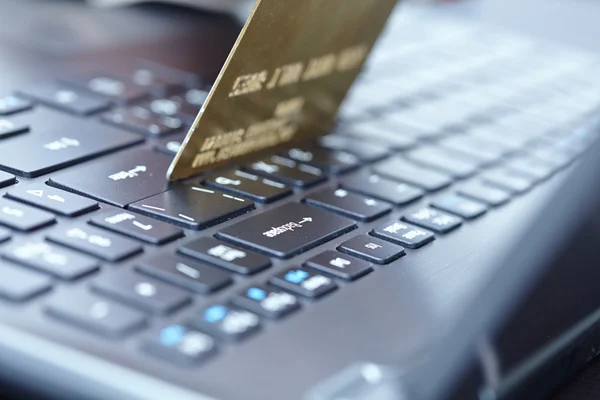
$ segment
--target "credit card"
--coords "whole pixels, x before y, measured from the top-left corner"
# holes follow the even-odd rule
[[[358,74],[396,4],[397,0],[258,0],[225,63],[208,97],[168,171],[168,180],[181,180],[198,174],[207,169],[242,161],[255,153],[275,149],[293,142],[317,137],[330,131],[335,121],[337,110]]]

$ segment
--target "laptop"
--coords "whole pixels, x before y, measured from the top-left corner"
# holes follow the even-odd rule
[[[225,16],[157,5],[97,11],[80,2],[16,0],[3,2],[0,14],[0,187],[0,316],[0,370],[4,381],[29,397],[91,399],[370,399],[517,396],[538,376],[553,377],[535,396],[542,396],[561,382],[548,366],[562,365],[560,379],[575,371],[597,350],[592,331],[593,298],[577,314],[564,309],[560,325],[549,312],[532,326],[524,305],[520,324],[499,324],[515,281],[525,286],[536,273],[502,268],[506,254],[531,254],[521,249],[550,249],[549,230],[538,232],[533,241],[514,243],[526,231],[539,226],[536,216],[580,172],[576,165],[597,138],[598,59],[595,54],[416,8],[400,6],[344,105],[334,130],[318,142],[298,143],[276,154],[261,154],[249,163],[212,171],[177,184],[167,184],[165,173],[239,31],[239,23]],[[560,358],[572,343],[579,343],[589,357]],[[505,290],[493,298],[490,283]],[[478,352],[468,353],[477,337]],[[458,364],[470,360],[464,373]]]

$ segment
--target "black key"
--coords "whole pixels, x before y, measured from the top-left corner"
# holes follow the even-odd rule
[[[22,133],[29,131],[29,125],[21,122],[17,122],[7,119],[0,119],[0,140]]]
[[[178,152],[182,145],[182,143],[186,135],[184,134],[177,134],[173,136],[169,136],[169,138],[159,140],[156,146],[156,150],[157,150],[163,153],[171,156],[175,156]]]
[[[486,185],[478,181],[473,181],[464,184],[457,188],[457,192],[462,196],[470,198],[487,204],[491,206],[499,206],[506,203],[510,200],[510,193],[498,188],[488,185]]]
[[[421,167],[403,160],[397,156],[377,164],[374,167],[375,172],[383,176],[419,187],[427,191],[434,191],[439,190],[448,186],[452,183],[452,178],[445,174]]]
[[[121,207],[164,191],[168,188],[165,177],[171,158],[159,153],[141,149],[135,149],[119,153],[102,159],[73,171],[53,177],[50,181],[51,185],[91,197],[101,201]]]
[[[116,273],[102,275],[93,281],[91,285],[92,289],[103,294],[142,310],[156,314],[166,314],[190,302],[190,296],[185,292],[172,286],[136,273],[122,270]]]
[[[361,140],[367,140],[370,142],[375,144],[389,147],[395,150],[405,150],[415,146],[417,142],[416,138],[408,132],[396,131],[391,131],[387,128],[373,124],[372,121],[354,126],[343,134],[347,134]]]
[[[473,219],[478,217],[487,212],[488,208],[486,205],[480,202],[468,199],[455,194],[446,194],[435,199],[431,203],[432,207],[457,215],[465,219]]]
[[[339,251],[379,264],[387,264],[399,258],[405,254],[405,251],[403,247],[366,235],[359,235],[341,244],[338,248]]]
[[[0,98],[0,115],[7,115],[12,114],[31,109],[33,105],[29,101],[13,95],[9,95],[4,97]]]
[[[329,148],[348,152],[355,155],[363,162],[371,162],[380,160],[388,156],[391,152],[384,146],[378,145],[358,140],[341,135],[328,135],[321,138],[320,143],[323,146]]]
[[[162,64],[147,60],[140,60],[136,62],[136,69],[133,73],[134,77],[138,74],[151,74],[150,77],[146,77],[142,80],[151,81],[157,80],[170,82],[187,87],[199,87],[205,84],[203,79],[198,75],[186,71]]]
[[[419,248],[429,243],[435,239],[434,233],[403,222],[393,222],[377,228],[372,231],[372,234],[377,237],[396,243],[408,248],[414,249]]]
[[[277,156],[272,157],[253,163],[245,168],[257,174],[271,178],[278,181],[300,187],[307,187],[323,181],[327,178],[321,169],[311,166],[302,164],[286,158]]]
[[[54,223],[55,219],[54,215],[8,199],[0,198],[0,225],[5,225],[10,228],[22,231],[29,231],[43,227]]]
[[[506,162],[505,167],[519,175],[539,181],[549,178],[557,169],[550,163],[527,156],[518,156]]]
[[[252,201],[220,192],[220,191],[199,186],[180,185],[168,191],[140,201],[130,205],[130,208],[144,214],[152,216],[191,229],[202,229],[247,212],[255,207]]]
[[[52,283],[51,279],[41,274],[27,270],[21,267],[16,266],[0,260],[0,275],[2,278],[0,281],[0,297],[13,301],[24,301],[43,293],[51,289]]]
[[[19,90],[19,94],[25,97],[50,107],[74,114],[79,115],[88,115],[108,109],[110,105],[109,101],[101,98],[76,92],[58,84],[50,83],[41,83],[25,89]]]
[[[187,243],[179,249],[183,253],[190,256],[224,268],[238,273],[247,275],[255,273],[268,268],[271,264],[270,259],[262,255],[249,252],[210,237],[203,237]]]
[[[293,190],[288,185],[255,175],[244,171],[234,170],[236,171],[228,171],[221,174],[207,179],[203,182],[208,186],[215,187],[224,191],[251,198],[256,201],[263,203],[269,203],[291,194]]]
[[[2,243],[9,240],[11,237],[11,232],[8,230],[1,227],[0,228],[0,243]]]
[[[217,234],[221,238],[226,239],[277,257],[288,258],[307,250],[343,234],[355,228],[356,224],[350,220],[319,209],[295,203],[290,203],[254,216],[224,229]]]
[[[145,105],[143,107],[155,115],[176,118],[188,125],[192,124],[197,115],[199,110],[185,105],[185,102],[181,96],[172,96],[174,97],[156,99],[151,101]]]
[[[485,183],[509,192],[513,194],[519,194],[527,192],[532,187],[534,183],[532,180],[506,168],[495,168],[497,169],[489,170],[482,175],[482,179]]]
[[[87,292],[63,292],[51,299],[47,305],[46,310],[48,314],[56,318],[86,330],[106,337],[113,338],[121,337],[131,332],[141,328],[146,325],[146,317],[141,313],[111,301],[106,300]]]
[[[94,121],[78,119],[64,115],[59,120],[45,121],[50,125],[46,127],[42,122],[37,125],[35,120],[32,129],[34,133],[13,138],[3,143],[0,147],[0,167],[14,174],[27,177],[35,177],[138,143],[143,142],[139,136],[131,134],[105,126]],[[83,176],[82,179],[88,180],[91,184],[95,184],[94,179],[89,176]],[[24,155],[23,151],[27,151],[28,156]],[[75,171],[78,176],[81,170]]]
[[[127,236],[153,244],[162,244],[176,239],[183,236],[183,231],[166,223],[128,212],[120,210],[116,210],[92,218],[90,222],[93,224]]]
[[[463,222],[461,218],[444,212],[427,207],[426,207],[412,213],[408,214],[402,218],[406,221],[433,231],[439,233],[447,233],[459,227]]]
[[[102,119],[105,122],[127,130],[150,136],[161,136],[179,131],[183,128],[183,122],[178,118],[167,116],[158,116],[154,115],[148,110],[139,106],[132,106],[132,107],[119,109],[103,114]]]
[[[221,304],[214,304],[202,310],[189,321],[190,324],[198,329],[218,338],[231,341],[245,338],[259,330],[260,324],[259,318],[254,314],[247,311],[237,309]]]
[[[142,246],[136,242],[121,236],[114,235],[103,230],[82,224],[67,227],[61,226],[53,230],[47,235],[47,239],[51,241],[100,258],[109,261],[118,261],[138,253],[142,251]]]
[[[323,147],[316,146],[295,147],[287,150],[284,155],[289,158],[299,162],[314,166],[333,174],[340,174],[356,168],[360,165],[360,161],[357,156],[346,151],[333,150]]]
[[[300,296],[313,299],[320,297],[338,288],[336,283],[330,278],[315,272],[300,268],[294,268],[286,271],[275,276],[269,280],[269,283]]]
[[[61,80],[64,84],[86,92],[90,92],[97,95],[107,98],[112,101],[118,103],[127,103],[144,98],[147,94],[146,90],[123,78],[115,76],[109,76],[102,74],[87,74],[85,75],[65,78]]]
[[[154,333],[145,340],[143,346],[144,350],[161,359],[176,364],[184,366],[190,366],[204,360],[212,355],[216,352],[216,346],[213,339],[209,336],[205,334],[185,326],[173,324],[165,327]]]
[[[347,280],[354,280],[367,274],[373,270],[372,265],[368,262],[333,251],[326,251],[306,261],[306,266],[316,269],[327,274],[332,275]]]
[[[0,171],[0,187],[2,187],[14,184],[16,180],[15,176],[2,171]]]
[[[232,279],[228,274],[217,269],[179,256],[167,254],[163,254],[157,256],[149,257],[138,262],[136,268],[141,272],[167,282],[201,294],[208,294],[216,291],[232,283]]]
[[[239,307],[247,310],[264,317],[274,319],[281,318],[300,308],[300,303],[296,297],[288,293],[281,291],[271,289],[264,286],[252,286],[232,297],[232,303]]]
[[[71,217],[83,214],[98,208],[98,202],[74,194],[56,189],[43,184],[32,184],[28,185],[18,185],[7,193],[7,196],[15,200],[39,207],[57,214]]]
[[[424,193],[423,190],[408,184],[398,182],[384,178],[382,176],[364,171],[357,174],[344,178],[341,182],[342,187],[354,192],[360,193],[370,197],[389,202],[398,205],[405,205],[414,201],[422,197]]]
[[[471,176],[477,172],[477,165],[453,156],[451,153],[444,152],[443,150],[432,147],[422,147],[406,153],[406,157],[416,163],[442,172],[450,175],[458,179],[462,179]]]
[[[2,257],[52,275],[61,279],[68,280],[73,280],[100,269],[97,261],[90,257],[76,253],[67,249],[47,243],[42,240],[37,240],[33,239],[13,244],[1,250]]]
[[[153,68],[141,67],[134,70],[131,75],[131,81],[136,85],[144,89],[155,96],[167,96],[184,90],[183,82],[161,68]]]
[[[390,205],[362,195],[351,193],[344,189],[323,189],[323,190],[313,193],[305,200],[307,204],[315,205],[346,216],[350,218],[362,221],[370,221],[380,217],[392,210]]]

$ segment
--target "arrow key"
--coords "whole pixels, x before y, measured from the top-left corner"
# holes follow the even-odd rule
[[[70,217],[76,216],[99,208],[97,202],[80,196],[41,184],[33,184],[31,185],[18,185],[7,193],[7,197],[28,204],[62,215]]]

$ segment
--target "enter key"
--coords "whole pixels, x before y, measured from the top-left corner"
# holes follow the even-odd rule
[[[256,215],[224,229],[216,235],[222,239],[236,243],[279,258],[289,258],[312,248],[341,235],[355,228],[356,224],[352,220],[315,208],[296,203],[290,203],[261,214]]]

